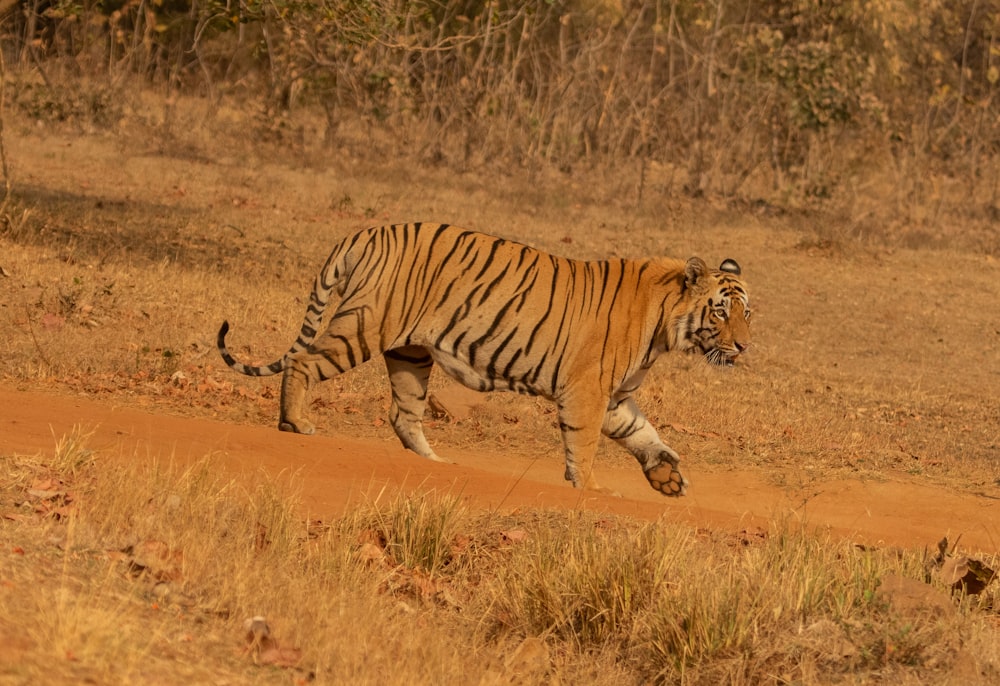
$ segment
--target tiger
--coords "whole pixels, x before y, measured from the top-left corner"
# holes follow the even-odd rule
[[[554,401],[565,455],[565,479],[575,487],[607,493],[594,476],[593,464],[602,433],[634,455],[651,487],[666,496],[684,496],[689,484],[679,469],[680,456],[664,443],[632,398],[655,360],[668,350],[701,353],[711,364],[729,366],[749,347],[751,310],[739,263],[728,258],[714,271],[698,256],[684,261],[670,258],[579,260],[556,256],[521,243],[446,224],[411,223],[369,228],[345,237],[332,250],[316,278],[296,340],[282,358],[264,366],[251,366],[236,360],[225,345],[230,323],[224,320],[217,334],[217,347],[227,366],[248,377],[281,374],[279,430],[312,435],[316,426],[303,414],[307,388],[382,355],[392,392],[388,419],[404,447],[429,460],[443,461],[427,443],[422,424],[431,369],[436,363],[446,374],[475,391],[510,390]]]

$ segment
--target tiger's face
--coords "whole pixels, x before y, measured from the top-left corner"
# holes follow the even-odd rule
[[[712,365],[732,366],[736,358],[750,346],[750,331],[749,326],[751,315],[747,288],[740,277],[741,269],[733,259],[726,259],[717,270],[710,270],[701,258],[694,257],[688,261],[685,271],[685,288],[690,289],[692,299],[688,314],[685,336],[689,352],[701,352]]]

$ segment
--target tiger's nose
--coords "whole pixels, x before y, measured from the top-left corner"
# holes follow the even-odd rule
[[[738,353],[742,353],[749,347],[750,343],[749,342],[735,341],[734,340],[734,344],[738,352]]]

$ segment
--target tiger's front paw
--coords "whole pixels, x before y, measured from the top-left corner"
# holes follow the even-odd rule
[[[686,494],[688,483],[678,469],[678,461],[668,455],[662,455],[659,464],[645,470],[645,475],[653,489],[668,497],[678,497]]]

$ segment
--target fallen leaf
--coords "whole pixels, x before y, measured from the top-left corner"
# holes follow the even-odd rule
[[[384,560],[386,556],[382,549],[372,543],[366,542],[361,547],[356,554],[357,559],[362,562],[380,562]]]
[[[451,422],[459,422],[468,419],[475,408],[484,402],[484,394],[477,392],[457,384],[451,384],[428,394],[428,407],[431,415],[438,419],[447,419]]]
[[[65,495],[65,491],[53,490],[28,489],[28,494],[36,498],[43,500],[48,500]]]
[[[932,576],[936,577],[940,582],[950,587],[953,591],[957,591],[970,595],[978,595],[998,577],[997,572],[988,566],[980,560],[963,555],[954,555],[954,546],[950,553],[947,536],[937,543],[938,554],[930,561],[927,580]]]
[[[943,563],[938,573],[942,582],[950,587],[955,591],[960,591],[969,595],[979,595],[996,577],[995,571],[980,561],[966,556],[948,557]]]
[[[40,322],[43,327],[56,330],[61,329],[65,323],[65,318],[62,317],[53,313],[45,313],[41,318]]]
[[[246,644],[244,652],[253,656],[254,662],[259,665],[269,665],[284,668],[294,668],[301,661],[302,651],[296,648],[282,648],[274,637],[265,617],[261,616],[255,616],[244,621],[244,627]]]
[[[269,665],[284,668],[288,668],[295,667],[301,661],[302,651],[294,648],[282,648],[276,647],[262,651],[258,657],[258,664]]]
[[[182,578],[183,560],[183,551],[172,548],[162,541],[154,540],[149,540],[134,546],[130,545],[120,551],[125,556],[130,574],[137,577],[147,574],[156,581],[178,581]]]
[[[944,560],[938,573],[942,581],[947,585],[956,585],[968,572],[968,558],[962,556],[957,557],[950,557]]]
[[[501,537],[504,542],[513,543],[521,542],[527,539],[528,535],[525,530],[515,529],[513,530],[501,531]]]

